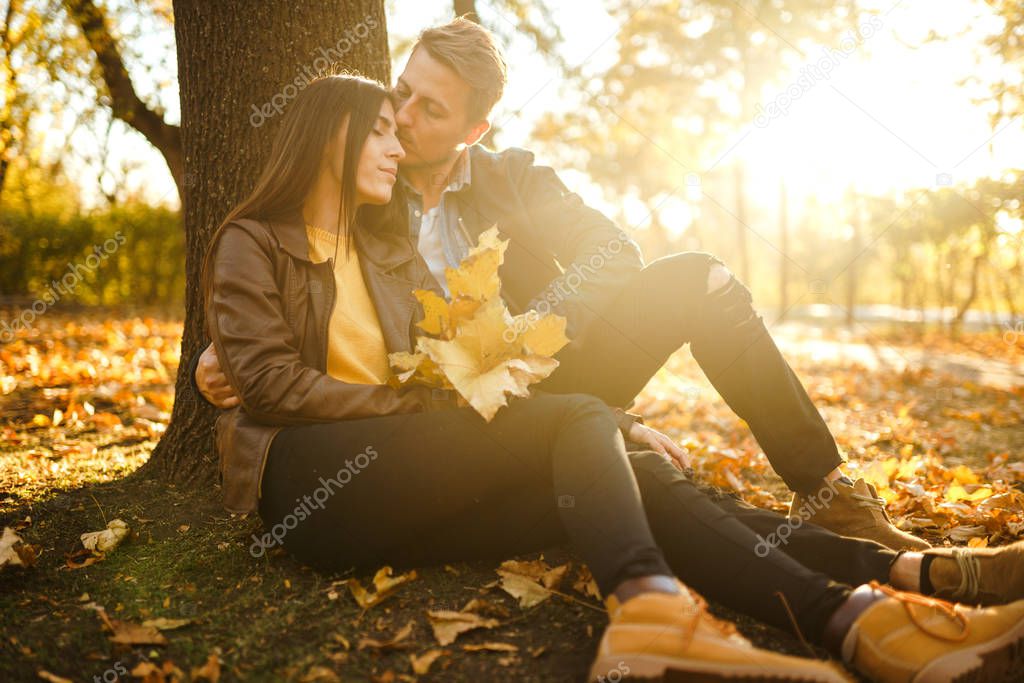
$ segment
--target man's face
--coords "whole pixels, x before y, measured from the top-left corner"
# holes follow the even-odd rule
[[[475,143],[488,128],[486,120],[469,120],[468,107],[471,87],[450,68],[433,58],[426,49],[416,48],[413,53],[395,88],[398,136],[406,154],[401,166],[421,167],[439,165],[459,154],[465,145]]]

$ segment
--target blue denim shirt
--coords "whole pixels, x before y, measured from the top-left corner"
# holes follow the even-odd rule
[[[432,211],[436,212],[437,227],[440,231],[443,250],[447,265],[454,268],[465,258],[471,247],[470,240],[459,213],[458,202],[448,200],[448,194],[459,190],[470,185],[472,179],[470,157],[465,149],[453,170],[449,183],[442,192],[438,204]],[[424,216],[422,195],[402,178],[407,195],[410,234],[418,244]],[[450,298],[450,292],[443,278],[438,282]]]

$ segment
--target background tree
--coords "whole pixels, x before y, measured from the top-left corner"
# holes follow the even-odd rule
[[[993,126],[1002,121],[1011,121],[1024,113],[1024,100],[1021,89],[1024,78],[1024,5],[1018,0],[985,0],[1004,21],[1001,30],[989,37],[985,42],[989,52],[999,58],[1002,65],[1001,73],[997,78],[988,83],[995,106],[992,116]]]
[[[751,128],[760,101],[798,65],[818,59],[820,46],[838,44],[841,34],[857,27],[856,3],[851,0],[761,0],[743,4],[722,0],[656,0],[649,2],[623,0],[611,12],[623,25],[617,36],[619,55],[609,68],[586,78],[575,108],[568,114],[550,117],[536,130],[539,137],[563,148],[566,158],[583,168],[618,200],[633,198],[650,207],[652,215],[681,201],[686,186],[703,186],[703,198],[690,208],[704,220],[712,219],[699,209],[704,205],[734,236],[725,254],[737,260],[739,273],[749,282],[748,228],[749,220],[744,166],[741,160],[741,136]],[[732,206],[726,206],[721,192],[708,193],[710,186],[722,189],[731,184]]]
[[[141,133],[163,156],[178,189],[179,196],[183,196],[184,167],[179,127],[165,122],[163,108],[146,101],[138,94],[129,75],[119,42],[111,31],[111,23],[104,8],[91,0],[64,0],[64,6],[68,14],[80,30],[83,37],[95,57],[106,100],[112,115]]]
[[[268,152],[279,116],[272,109],[269,117],[257,116],[256,112],[295,97],[295,85],[329,61],[329,67],[354,69],[386,83],[390,81],[390,65],[383,0],[308,0],[299,4],[281,0],[256,3],[235,1],[175,0],[174,14],[182,120],[187,287],[181,357],[186,360],[207,344],[203,303],[199,286],[201,264],[210,236],[231,207],[249,191]],[[145,467],[175,481],[199,483],[213,481],[217,470],[213,454],[211,429],[215,412],[184,398],[192,395],[184,362],[176,378],[176,399],[169,427]]]

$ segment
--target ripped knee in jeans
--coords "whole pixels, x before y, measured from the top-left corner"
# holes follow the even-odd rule
[[[705,312],[733,328],[749,325],[759,321],[760,317],[752,306],[752,295],[749,289],[717,258],[710,256],[709,270],[707,283],[708,287]]]

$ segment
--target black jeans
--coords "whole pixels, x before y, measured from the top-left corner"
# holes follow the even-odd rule
[[[723,290],[705,296],[709,269],[720,261],[707,253],[685,252],[660,258],[647,265],[588,330],[581,344],[568,347],[559,354],[560,367],[537,388],[555,392],[568,391],[590,393],[612,405],[627,406],[672,354],[689,342],[693,358],[729,406],[749,427],[774,469],[792,490],[809,495],[819,488],[825,475],[843,462],[829,430],[792,369],[783,358],[760,317],[752,307],[750,291],[734,276]]]
[[[874,579],[884,581],[897,554],[874,542],[841,537],[807,522],[799,526],[776,513],[758,509],[730,497],[710,498],[672,465],[650,450],[628,453],[607,404],[627,404],[673,350],[689,339],[705,372],[761,438],[816,437],[822,449],[776,450],[776,458],[792,452],[801,456],[788,472],[809,468],[820,478],[839,461],[826,428],[750,307],[748,291],[735,281],[715,299],[705,294],[710,256],[682,254],[654,262],[642,271],[601,323],[608,327],[562,359],[563,365],[528,399],[515,399],[488,424],[468,408],[286,428],[275,438],[264,475],[260,511],[267,532],[253,549],[281,544],[302,561],[326,569],[352,567],[374,569],[385,563],[403,567],[472,559],[499,559],[570,542],[588,565],[605,596],[624,578],[672,572],[705,596],[785,629],[790,624],[776,592],[783,594],[805,636],[819,640],[827,619],[855,585]],[[769,547],[762,538],[788,524],[792,529],[786,547]],[[780,405],[798,411],[781,425],[769,423],[780,414]],[[770,391],[770,408],[744,393]],[[621,355],[630,344],[640,346],[644,354]],[[729,343],[711,344],[715,331],[725,334]]]

